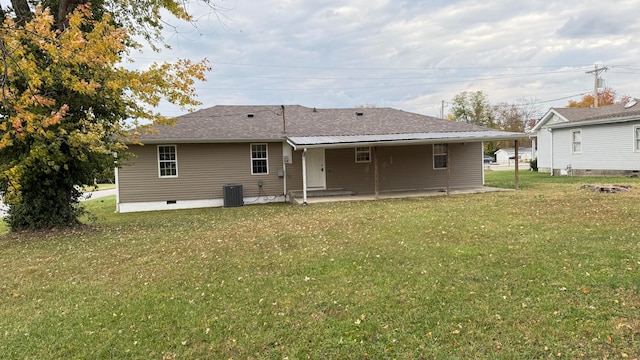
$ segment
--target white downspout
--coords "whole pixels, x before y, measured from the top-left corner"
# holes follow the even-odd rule
[[[287,196],[287,165],[285,161],[284,160],[284,155],[283,157],[283,191],[285,202],[289,201],[288,200]]]
[[[307,148],[304,148],[302,154],[302,165],[303,185],[303,206],[307,206],[307,177],[306,160],[306,156]]]
[[[550,134],[550,160],[551,176],[555,175],[554,174],[553,159],[554,159],[553,146],[553,134],[552,129],[548,128],[547,129]]]
[[[480,150],[482,162],[482,184],[484,187],[485,183],[485,167],[486,169],[484,162],[484,142],[481,142],[481,148]]]

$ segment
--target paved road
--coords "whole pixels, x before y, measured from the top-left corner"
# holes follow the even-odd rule
[[[496,171],[505,170],[515,170],[515,164],[513,163],[508,164],[502,163],[493,163],[491,164],[485,164],[485,170],[498,170]],[[519,162],[519,171],[527,171],[531,168],[530,167],[529,163],[525,163],[521,162],[520,164]]]
[[[83,195],[81,199],[81,201],[100,198],[108,196],[113,195],[116,193],[115,189],[111,189],[107,190],[101,190],[92,192],[88,192]],[[0,218],[2,218],[6,216],[7,206],[3,203],[1,199],[0,200]]]

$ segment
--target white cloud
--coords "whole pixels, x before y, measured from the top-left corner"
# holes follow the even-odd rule
[[[557,99],[590,91],[594,79],[585,73],[596,63],[610,66],[609,72],[602,74],[608,85],[622,94],[640,96],[640,67],[635,49],[639,48],[638,27],[633,19],[638,7],[630,0],[607,6],[591,1],[540,2],[535,0],[458,1],[322,0],[312,2],[299,0],[266,0],[258,2],[237,0],[221,24],[216,16],[203,10],[199,15],[199,26],[181,25],[176,33],[167,33],[174,50],[157,55],[146,52],[144,59],[155,56],[170,61],[178,57],[187,57],[195,60],[206,57],[212,61],[213,69],[206,83],[197,86],[204,107],[220,104],[297,104],[320,107],[344,107],[366,104],[388,106],[438,116],[443,101],[448,102],[460,91],[484,90],[492,102],[515,102],[523,98],[543,100]],[[542,103],[541,108],[566,105],[568,99]],[[168,115],[177,115],[181,112],[174,108],[165,108]]]

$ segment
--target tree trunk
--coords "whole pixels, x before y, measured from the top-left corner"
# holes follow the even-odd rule
[[[16,15],[16,25],[23,25],[31,19],[33,15],[29,6],[27,0],[11,0],[12,6]]]
[[[67,16],[72,12],[76,5],[80,3],[80,1],[74,0],[60,0],[60,2],[56,19],[56,25],[59,30],[63,31],[68,25],[68,21]]]

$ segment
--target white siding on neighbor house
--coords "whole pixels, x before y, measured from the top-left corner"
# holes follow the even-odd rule
[[[552,162],[552,153],[556,150],[551,148],[551,142],[555,135],[548,130],[548,126],[566,123],[566,120],[560,117],[556,114],[552,114],[550,119],[537,131],[537,166],[542,171],[551,171],[551,168],[558,168],[554,162]]]
[[[640,125],[640,121],[634,122],[566,128],[553,130],[553,169],[566,169],[569,165],[572,169],[589,170],[640,170],[640,153],[634,149],[634,126]],[[572,153],[572,135],[573,130],[581,130],[582,148],[580,153]],[[538,133],[538,138],[540,142],[538,166],[543,167],[541,154],[550,150],[550,146],[543,146],[540,136],[548,131],[543,128]]]
[[[544,127],[537,132],[537,157],[538,161],[537,164],[539,169],[550,169],[552,164],[551,163],[551,145],[552,133]]]

